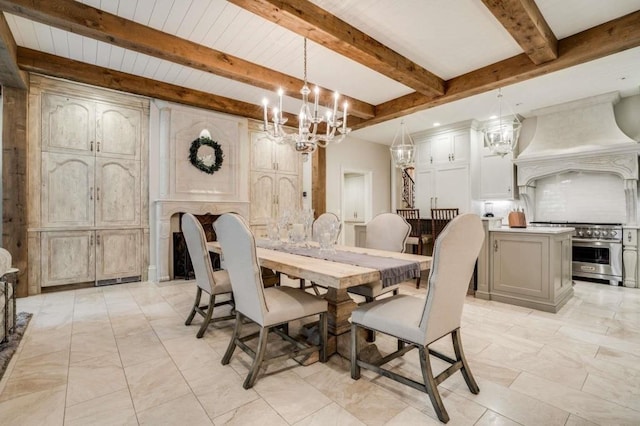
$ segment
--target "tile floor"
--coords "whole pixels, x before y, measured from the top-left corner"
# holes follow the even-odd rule
[[[231,332],[231,321],[210,327],[203,339],[196,339],[197,319],[190,328],[183,325],[195,292],[193,281],[177,281],[159,284],[139,283],[46,294],[17,300],[19,310],[35,313],[27,332],[0,385],[0,424],[23,425],[212,425],[230,424],[293,425],[390,425],[439,424],[426,395],[366,371],[358,382],[350,379],[348,362],[334,355],[328,363],[302,367],[291,361],[270,367],[251,390],[243,390],[242,383],[249,366],[248,358],[238,349],[229,367],[220,363]],[[451,418],[450,425],[640,425],[640,290],[577,281],[574,296],[557,315],[468,297],[463,316],[463,343],[481,392],[472,396],[458,373],[440,385],[440,391]],[[411,352],[395,362],[395,369],[418,374],[417,353]],[[394,341],[380,336],[379,343],[383,350],[395,347]],[[406,284],[401,291],[423,296],[425,292]],[[449,353],[448,342],[437,343]]]

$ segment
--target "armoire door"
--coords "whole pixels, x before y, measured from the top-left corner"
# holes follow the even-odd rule
[[[48,93],[44,93],[42,97],[41,128],[41,136],[42,151],[69,153],[88,155],[93,155],[95,147],[95,103],[89,100]]]
[[[275,185],[273,173],[251,172],[250,193],[251,200],[250,207],[250,219],[252,224],[265,224],[268,219],[272,217],[274,213],[275,195],[274,191]]]
[[[121,229],[119,230],[102,230],[96,231],[96,279],[99,285],[101,280],[113,280],[126,279],[130,282],[132,277],[141,277],[141,231],[138,229]]]
[[[94,222],[94,202],[96,195],[94,176],[95,159],[92,157],[42,152],[41,210],[41,225],[45,227],[92,226]]]
[[[291,212],[300,209],[301,200],[301,196],[299,188],[299,179],[298,175],[277,174],[276,177],[276,218],[284,215],[287,211]]]
[[[104,158],[96,158],[95,177],[96,190],[95,201],[95,222],[97,227],[110,226],[140,226],[140,193],[139,162],[131,160],[119,160]]]
[[[138,159],[141,135],[142,112],[138,109],[127,108],[122,106],[98,103],[96,107],[96,156],[106,157],[130,159]]]
[[[42,232],[41,243],[41,286],[43,287],[96,281],[95,280],[95,231],[73,231],[69,230],[61,232]]]

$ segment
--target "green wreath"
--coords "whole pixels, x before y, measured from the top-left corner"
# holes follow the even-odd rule
[[[192,142],[189,152],[189,159],[192,165],[204,172],[208,174],[212,174],[220,169],[223,162],[224,156],[221,146],[216,142],[207,137],[200,137]],[[214,149],[215,156],[215,160],[212,164],[208,165],[198,155],[198,151],[203,146],[208,146]]]

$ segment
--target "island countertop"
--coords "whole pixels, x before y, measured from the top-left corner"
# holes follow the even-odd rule
[[[537,227],[515,228],[510,228],[507,226],[503,226],[498,228],[490,228],[488,232],[503,232],[516,233],[539,234],[561,234],[570,232],[573,233],[574,229],[573,227]]]

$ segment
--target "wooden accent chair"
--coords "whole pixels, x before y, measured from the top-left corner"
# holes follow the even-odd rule
[[[396,209],[397,214],[405,218],[411,227],[411,231],[407,240],[407,244],[414,246],[414,253],[423,254],[427,245],[432,241],[432,235],[430,234],[423,233],[423,221],[427,219],[421,219],[420,216],[419,209]]]
[[[206,236],[202,225],[194,215],[186,213],[182,215],[181,224],[189,255],[194,269],[197,292],[193,307],[184,325],[190,325],[196,313],[204,317],[203,322],[197,334],[197,338],[201,338],[206,330],[209,324],[217,321],[233,319],[233,315],[213,319],[213,312],[215,307],[227,304],[233,305],[232,291],[227,270],[220,270],[214,271],[209,253],[206,246]],[[201,298],[203,291],[210,295],[208,305],[200,306]],[[221,302],[216,302],[216,296],[227,295],[228,299]]]
[[[237,214],[227,213],[220,216],[214,225],[229,274],[235,301],[236,313],[236,321],[234,331],[222,361],[223,366],[228,364],[237,345],[254,359],[243,386],[246,390],[254,385],[262,365],[288,358],[306,355],[319,351],[320,362],[327,362],[327,312],[328,306],[326,301],[297,288],[278,286],[264,288],[257,256],[255,240],[245,220]],[[289,322],[313,315],[319,315],[320,345],[307,345],[292,338],[287,334]],[[293,345],[294,349],[289,353],[265,359],[269,331],[274,331]],[[260,328],[259,332],[240,336],[244,318],[257,324]],[[255,352],[245,342],[259,336],[259,341]]]
[[[454,219],[436,241],[426,299],[407,295],[398,295],[360,306],[351,315],[351,378],[360,379],[360,369],[364,368],[426,393],[429,397],[439,419],[445,423],[450,420],[436,386],[460,369],[470,391],[476,395],[480,390],[473,377],[463,352],[460,331],[461,317],[468,285],[484,239],[484,233],[480,218],[473,214],[464,214]],[[359,327],[393,336],[398,339],[398,350],[373,363],[359,359],[359,348],[357,336]],[[415,348],[418,349],[422,375],[422,382],[398,374],[381,366]],[[428,347],[434,342],[451,334],[455,360]],[[434,377],[429,355],[451,363],[450,367]]]
[[[459,214],[459,208],[436,208],[431,210],[432,226],[432,230],[434,245],[437,238],[442,231],[449,222]]]

